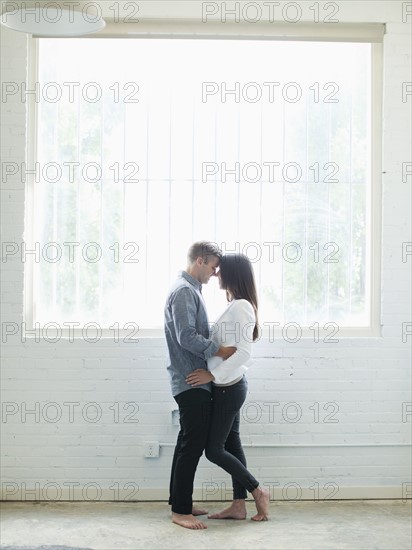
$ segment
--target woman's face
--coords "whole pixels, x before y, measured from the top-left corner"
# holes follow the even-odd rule
[[[219,288],[222,289],[222,281],[220,269],[219,269],[217,273],[217,275],[219,283]]]
[[[220,289],[224,289],[221,273],[219,268],[219,270],[216,276],[218,277],[219,283],[219,287]],[[229,291],[227,289],[226,292],[226,296],[228,301],[232,301],[232,297]]]

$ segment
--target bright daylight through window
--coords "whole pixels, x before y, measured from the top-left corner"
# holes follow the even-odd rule
[[[32,233],[26,242],[39,243],[41,260],[32,264],[32,322],[97,322],[103,327],[133,322],[144,328],[162,327],[164,299],[177,271],[185,268],[186,252],[193,241],[204,239],[218,243],[224,251],[241,251],[253,261],[260,301],[260,324],[297,322],[304,327],[334,322],[341,327],[367,327],[371,319],[371,44],[255,40],[87,39],[39,39],[37,125],[32,134],[35,146],[36,175],[32,177]],[[211,319],[221,308],[224,297],[214,278],[204,290]]]

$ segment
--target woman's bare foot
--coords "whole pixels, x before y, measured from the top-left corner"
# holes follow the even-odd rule
[[[192,509],[192,515],[195,516],[204,515],[208,513],[208,511],[204,509],[193,506]]]
[[[257,514],[251,518],[254,521],[267,521],[269,516],[269,491],[259,485],[253,492],[252,490],[252,495],[254,499],[257,510]]]
[[[241,499],[237,499],[232,502],[231,506],[222,511],[218,513],[209,515],[209,519],[231,519],[242,520],[246,519],[246,511],[245,500]]]
[[[196,530],[201,529],[206,529],[207,527],[206,525],[197,519],[191,514],[185,515],[172,512],[172,522],[177,524],[183,527]]]

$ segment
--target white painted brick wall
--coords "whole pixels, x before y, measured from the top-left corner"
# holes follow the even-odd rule
[[[249,394],[242,412],[242,432],[251,471],[271,489],[272,498],[339,498],[412,496],[409,446],[412,417],[410,389],[410,341],[402,343],[402,323],[411,322],[410,297],[410,261],[402,263],[402,242],[411,242],[410,227],[411,180],[402,184],[402,162],[411,162],[409,134],[412,97],[402,103],[402,82],[411,82],[410,28],[401,21],[403,2],[338,2],[341,22],[383,22],[388,25],[384,45],[384,155],[382,257],[381,338],[341,338],[337,344],[317,343],[304,339],[292,345],[278,338],[274,343],[259,342],[255,347],[256,364],[248,371]],[[171,424],[171,410],[175,408],[165,367],[165,342],[161,339],[140,339],[136,345],[103,340],[93,344],[82,341],[49,343],[29,340],[22,344],[16,336],[3,346],[2,381],[2,493],[4,499],[165,499],[177,427]],[[26,104],[17,100],[2,103],[2,161],[25,162]],[[2,185],[2,241],[23,242],[25,186],[15,178]],[[2,263],[2,322],[23,322],[23,265],[18,261]],[[27,36],[1,28],[2,82],[26,81]],[[202,457],[196,479],[196,497],[206,499],[231,498],[229,477]],[[200,3],[143,3],[140,12],[145,16],[198,17]],[[163,443],[159,459],[143,458],[143,442],[152,439]],[[93,403],[97,404],[102,416],[95,421]],[[297,410],[302,417],[294,423],[293,416]]]

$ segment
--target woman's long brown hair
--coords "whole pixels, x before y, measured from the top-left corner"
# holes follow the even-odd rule
[[[258,304],[256,287],[253,269],[252,265],[248,257],[242,254],[229,254],[222,257],[219,265],[222,284],[223,289],[230,293],[233,299],[246,299],[252,306],[255,313],[256,323],[253,332],[253,340],[255,341],[258,337]]]

